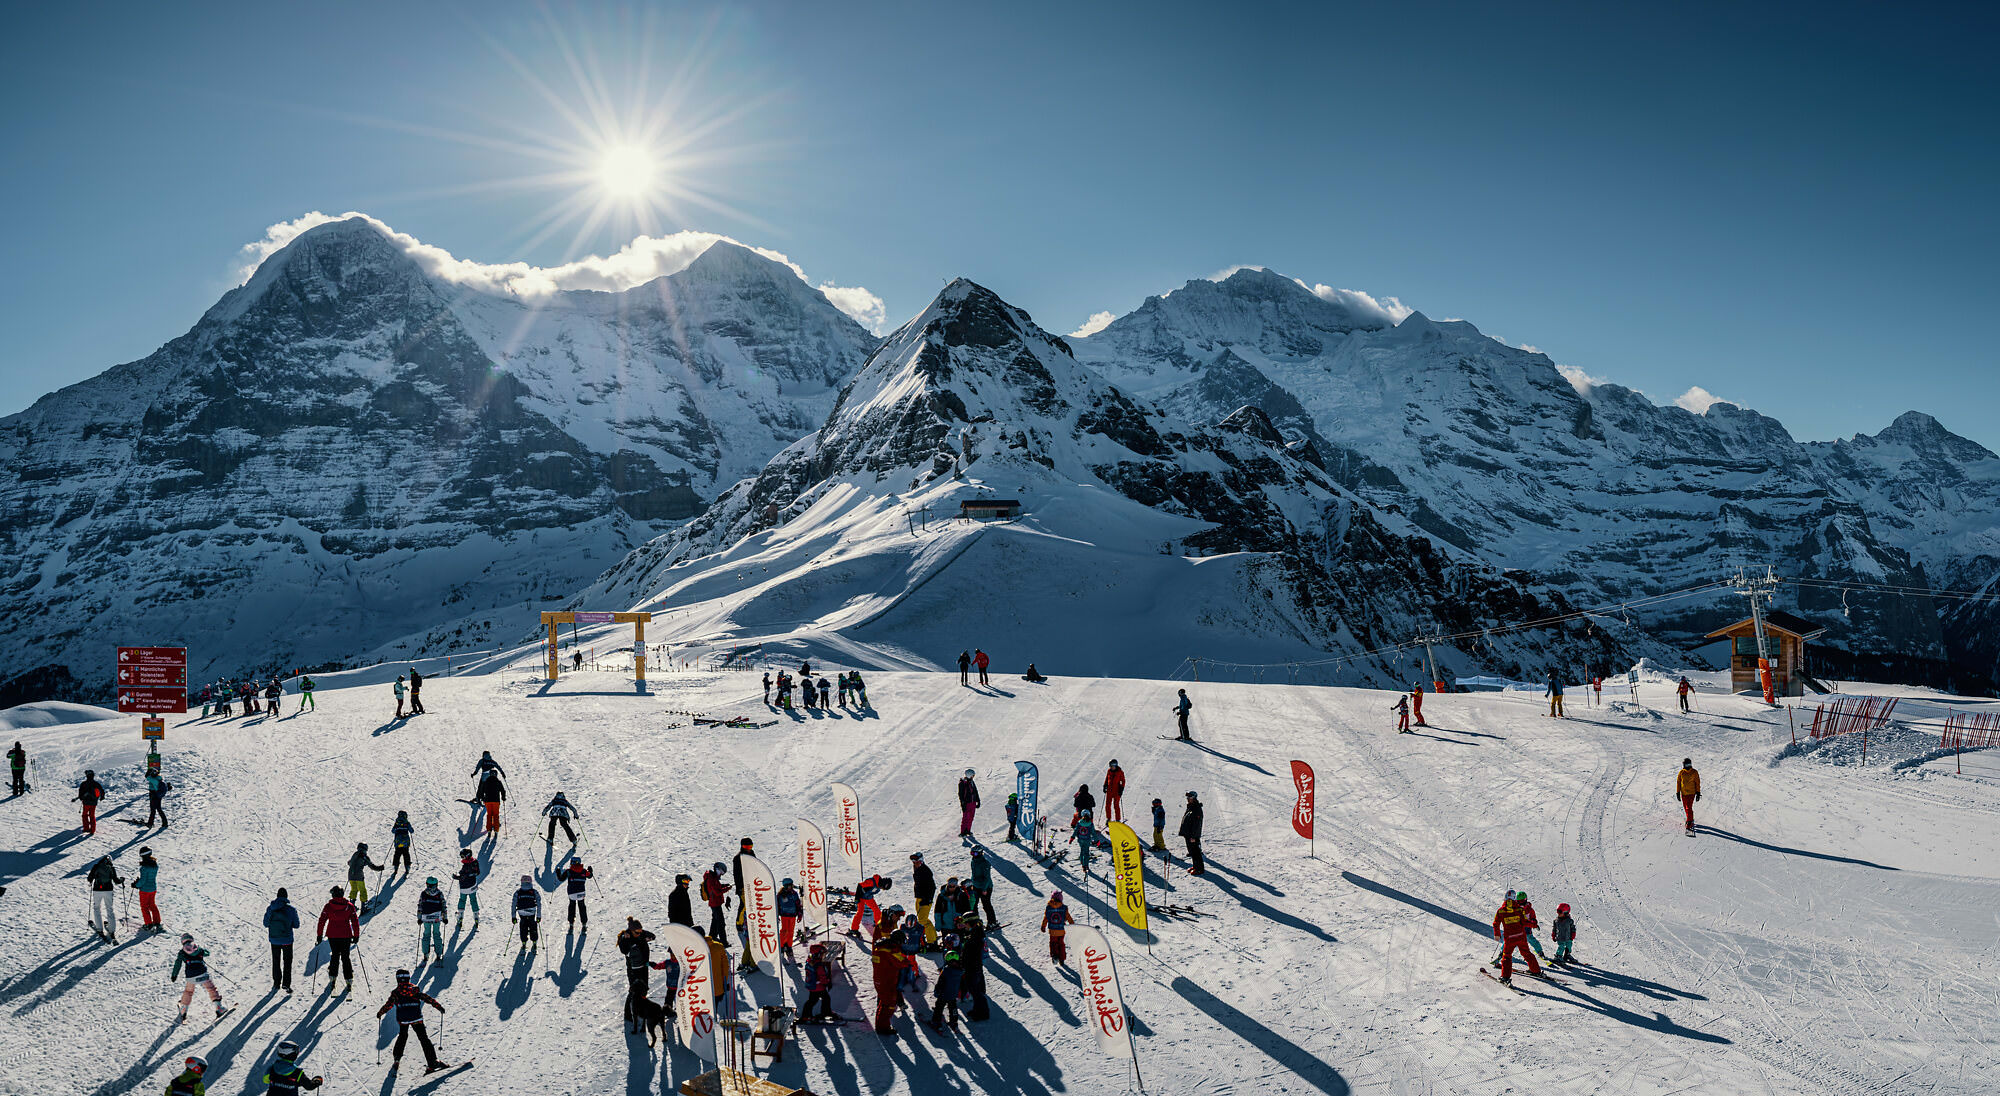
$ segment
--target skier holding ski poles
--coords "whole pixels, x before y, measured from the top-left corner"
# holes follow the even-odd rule
[[[549,819],[545,841],[552,846],[555,830],[559,824],[573,847],[577,844],[577,837],[570,824],[571,818],[577,818],[580,823],[580,815],[568,800],[564,792],[558,791],[541,813]]]
[[[72,801],[81,803],[81,828],[85,834],[92,835],[96,833],[96,815],[97,805],[105,797],[105,790],[95,777],[94,770],[86,770],[85,779],[78,785],[77,794]]]
[[[437,877],[427,877],[424,888],[418,895],[416,915],[419,924],[420,944],[420,965],[427,961],[433,949],[441,961],[444,957],[445,951],[441,928],[445,915],[446,899]]]
[[[414,1031],[427,1060],[425,1074],[448,1068],[438,1057],[422,1016],[422,1006],[428,1004],[443,1014],[444,1006],[415,986],[407,969],[399,969],[396,973],[397,984],[388,999],[375,1015],[379,1018],[388,1014],[393,1007],[400,1029],[393,1050],[392,1071],[398,1070],[410,1034]]]
[[[27,793],[28,788],[25,777],[27,766],[27,754],[21,742],[17,740],[7,754],[9,760],[11,779],[10,790],[12,795],[17,796]]]
[[[198,985],[205,990],[215,1007],[215,1017],[220,1018],[225,1012],[218,990],[212,980],[207,964],[208,950],[195,946],[193,935],[184,933],[168,979],[170,983],[185,976],[184,987],[180,998],[178,1023],[186,1021],[187,1011]]]
[[[107,941],[115,942],[116,908],[113,885],[123,885],[126,881],[117,874],[111,856],[107,854],[99,859],[88,871],[87,878],[90,888],[91,924],[95,933]]]
[[[368,847],[366,842],[358,843],[356,850],[350,857],[347,864],[349,893],[348,897],[359,905],[364,906],[368,903],[368,891],[365,875],[365,870],[383,871],[383,866],[373,862],[367,851]]]

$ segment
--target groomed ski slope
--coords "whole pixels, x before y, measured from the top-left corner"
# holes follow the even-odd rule
[[[1048,889],[1082,894],[1078,917],[1101,925],[1112,914],[1105,882],[1042,866],[1001,840],[1015,758],[1037,761],[1052,818],[1116,756],[1129,772],[1128,818],[1165,799],[1172,833],[1188,788],[1207,802],[1208,876],[1149,877],[1154,899],[1191,903],[1215,918],[1158,924],[1154,949],[1111,925],[1148,1089],[1156,1093],[1976,1093],[1995,1088],[1994,944],[2000,896],[2000,785],[1980,754],[1907,774],[1771,759],[1786,736],[1784,713],[1708,692],[1685,717],[1664,685],[1642,685],[1639,697],[1550,721],[1537,698],[1499,693],[1428,697],[1423,734],[1392,735],[1391,693],[1336,688],[1191,684],[1199,747],[1164,740],[1175,682],[1057,678],[1044,687],[996,674],[993,689],[961,688],[955,674],[870,674],[873,717],[804,716],[758,732],[693,728],[673,712],[762,713],[753,674],[665,674],[640,698],[624,677],[586,671],[548,687],[518,671],[428,681],[426,717],[393,722],[386,667],[323,679],[315,714],[175,722],[166,747],[173,829],[148,833],[119,820],[144,812],[136,718],[14,729],[39,762],[35,792],[1,805],[0,1092],[157,1093],[186,1054],[208,1057],[210,1093],[254,1093],[273,1045],[292,1037],[332,1092],[666,1093],[703,1067],[690,1055],[622,1032],[622,962],[611,939],[628,913],[661,925],[672,876],[727,857],[746,834],[781,874],[796,874],[795,817],[832,827],[829,780],[859,791],[868,867],[890,873],[907,903],[907,854],[923,850],[940,878],[966,870],[956,831],[955,776],[974,766],[986,801],[976,829],[995,857],[1001,929],[989,954],[994,1019],[953,1036],[898,1023],[906,1037],[887,1043],[862,1026],[808,1029],[773,1078],[823,1094],[1121,1092],[1128,1084],[1121,1062],[1096,1055],[1073,975],[1053,968],[1035,924]],[[363,929],[369,988],[334,998],[300,966],[295,997],[269,996],[261,912],[278,885],[313,915],[359,840],[386,863],[397,808],[415,819],[417,873]],[[441,1082],[375,1065],[394,1028],[373,1020],[397,966],[416,961],[415,897],[426,873],[448,880],[461,841],[489,866],[483,925],[448,932],[449,961],[424,968],[420,982],[447,1005],[440,1051],[477,1068]],[[517,960],[504,898],[523,872],[551,888],[555,861],[526,823],[559,787],[580,804],[594,880],[592,927],[569,941],[552,921],[539,954]],[[1527,889],[1547,926],[1561,901],[1575,905],[1583,967],[1516,995],[1475,974],[1494,948],[1485,927],[1505,889]],[[108,850],[129,879],[142,842],[159,849],[166,936],[97,944],[85,928],[84,870]],[[183,929],[212,949],[231,1016],[174,1029],[166,968]],[[462,803],[480,749],[492,749],[511,779],[505,836],[483,843]],[[1320,780],[1318,859],[1289,829],[1291,757],[1314,764]],[[96,838],[79,839],[69,785],[88,765],[112,788]],[[1694,756],[1706,782],[1698,837],[1685,838],[1670,786],[1681,757]],[[859,1017],[873,1001],[864,957],[853,955],[834,995],[840,1013]],[[777,986],[753,975],[748,995],[768,1003]]]

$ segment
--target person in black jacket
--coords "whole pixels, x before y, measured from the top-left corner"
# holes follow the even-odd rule
[[[94,835],[96,831],[96,814],[97,804],[105,797],[105,790],[95,777],[94,770],[86,770],[85,779],[78,785],[77,794],[72,800],[81,804],[81,827],[84,833]]]
[[[647,999],[649,995],[650,972],[655,969],[664,969],[665,962],[656,963],[650,960],[650,946],[656,935],[643,929],[637,918],[628,917],[627,928],[619,933],[616,941],[619,949],[625,956],[628,985],[628,995],[625,1007],[625,1017],[629,1021],[633,1018],[633,1001]]]
[[[412,667],[409,673],[409,689],[410,715],[426,714],[421,699],[422,675]]]
[[[745,837],[740,840],[739,852],[733,857],[732,864],[737,911],[736,924],[739,929],[747,927],[747,904],[745,900],[744,861],[745,856],[754,856],[754,844],[751,838]]]
[[[1199,876],[1206,872],[1201,850],[1201,840],[1203,820],[1203,808],[1196,793],[1191,790],[1186,793],[1186,808],[1177,833],[1185,840],[1190,863],[1189,874]]]
[[[677,874],[674,887],[669,896],[669,923],[695,928],[691,905],[691,895],[689,889],[691,878],[688,874]]]
[[[520,885],[514,893],[512,901],[512,916],[519,926],[520,950],[524,953],[532,940],[538,950],[539,943],[538,925],[542,915],[541,893],[535,886],[530,875],[525,874],[520,877]]]
[[[422,1006],[427,1003],[441,1013],[445,1010],[441,1004],[415,986],[407,969],[396,971],[397,984],[386,1002],[377,1012],[378,1019],[394,1008],[400,1031],[393,1047],[392,1071],[398,1069],[410,1034],[414,1031],[427,1058],[426,1074],[447,1068],[438,1058],[422,1017]]]
[[[11,782],[10,787],[11,794],[17,796],[25,794],[28,789],[25,777],[27,765],[27,756],[21,742],[17,741],[7,753],[10,769]]]
[[[924,861],[921,853],[912,853],[910,857],[912,864],[913,890],[917,911],[917,917],[923,927],[926,948],[937,944],[936,929],[932,922],[932,906],[936,896],[936,885],[933,873]]]
[[[969,678],[972,659],[971,654],[967,651],[962,651],[958,658],[958,663],[962,686],[969,686]]]

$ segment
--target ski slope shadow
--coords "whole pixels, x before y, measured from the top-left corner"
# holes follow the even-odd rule
[[[87,961],[67,965],[60,977],[51,982],[46,982],[40,977],[34,978],[34,986],[44,991],[32,997],[15,1010],[13,1015],[19,1017],[46,1003],[62,996],[113,957],[142,939],[141,935],[129,935],[115,945],[107,945]],[[94,935],[89,943],[98,943]]]
[[[1880,864],[1860,859],[1769,844],[1703,824],[1698,824],[1695,829],[1698,834],[1707,834],[1772,852],[1870,868],[1878,870],[1895,871],[1902,870],[1893,866]]]
[[[582,964],[582,945],[577,934],[569,934],[566,938],[563,958],[555,971],[545,971],[543,975],[557,985],[559,996],[566,998],[572,995],[588,971]]]
[[[495,1002],[500,1020],[505,1021],[528,1002],[533,984],[533,968],[539,961],[537,952],[518,952],[507,977],[501,983],[495,993]]]
[[[1434,741],[1450,744],[1478,746],[1478,743],[1466,742],[1460,740],[1441,737],[1413,729],[1404,733]]]
[[[1244,874],[1228,867],[1211,855],[1205,855],[1204,864],[1207,869],[1218,871],[1259,888],[1276,897],[1287,897],[1285,892],[1256,878]]]
[[[1580,980],[1593,988],[1602,987],[1642,995],[1656,1000],[1669,1001],[1677,999],[1708,1001],[1706,995],[1680,990],[1658,983],[1580,963],[1570,963],[1563,968],[1569,977]]]
[[[1204,878],[1236,900],[1240,906],[1270,921],[1306,933],[1326,942],[1336,942],[1337,938],[1317,925],[1291,914],[1287,913],[1248,895],[1235,885],[1212,873],[1207,873]]]
[[[1206,753],[1233,764],[1248,768],[1266,776],[1273,776],[1270,771],[1257,764],[1218,750],[1198,740],[1191,740],[1187,743],[1197,750]]]
[[[1170,987],[1198,1010],[1216,1022],[1225,1030],[1237,1035],[1306,1082],[1332,1096],[1349,1096],[1352,1087],[1334,1067],[1241,1011],[1214,996],[1182,974],[1174,978]]]
[[[1357,875],[1349,871],[1341,871],[1341,877],[1354,885],[1411,906],[1488,939],[1492,937],[1491,926],[1471,917],[1435,904],[1394,888]]]
[[[987,937],[989,962],[987,973],[1008,985],[1019,998],[1038,997],[1052,1008],[1061,1022],[1072,1027],[1082,1027],[1082,1021],[1072,1009],[1068,995],[1058,992],[1048,980],[1016,951],[1008,938],[995,934]],[[1016,973],[1009,975],[1008,967]],[[998,961],[1004,956],[1004,965]]]
[[[1564,987],[1569,998],[1574,998],[1579,1007],[1639,1028],[1696,1041],[1717,1044],[1732,1044],[1732,1040],[1722,1036],[1687,1027],[1674,1021],[1657,1011],[1648,1016],[1597,999],[1572,986]],[[1555,992],[1541,993],[1517,980],[1512,986],[1524,994],[1553,1002],[1561,1002],[1567,999],[1562,993]]]

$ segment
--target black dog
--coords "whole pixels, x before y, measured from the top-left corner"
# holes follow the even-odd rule
[[[628,1032],[636,1031],[635,1022],[644,1024],[649,1046],[657,1046],[656,1034],[663,1037],[668,1012],[665,1006],[648,998],[628,994],[624,1015]]]

